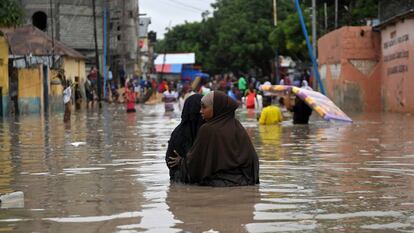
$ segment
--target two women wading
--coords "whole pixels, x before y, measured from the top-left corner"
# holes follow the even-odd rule
[[[235,111],[238,107],[238,103],[219,90],[209,93],[201,99],[201,108],[200,112],[206,123],[202,124],[198,131],[194,141],[188,152],[175,145],[178,137],[188,137],[175,133],[178,127],[182,127],[183,121],[176,129],[171,136],[167,153],[167,164],[174,174],[180,174],[171,176],[172,180],[177,181],[177,176],[180,182],[192,184],[223,187],[228,186],[254,185],[259,183],[259,164],[258,157],[250,139],[245,129],[235,117]],[[183,112],[187,111],[186,108],[189,104],[184,106]]]

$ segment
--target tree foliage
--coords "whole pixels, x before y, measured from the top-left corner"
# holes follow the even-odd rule
[[[214,9],[213,16],[200,22],[182,24],[169,29],[165,35],[165,39],[158,42],[156,49],[158,53],[171,52],[195,52],[196,60],[206,71],[214,73],[231,71],[236,72],[246,72],[252,68],[265,74],[270,73],[270,61],[274,58],[276,48],[279,54],[290,56],[299,60],[308,60],[308,53],[305,41],[293,0],[277,0],[278,8],[278,24],[276,28],[273,24],[272,0],[218,0],[212,5]],[[340,0],[338,8],[338,25],[363,25],[366,20],[377,16],[378,0]],[[334,29],[334,17],[335,1],[327,0],[317,0],[318,34],[320,36]],[[302,8],[308,30],[310,33],[311,0],[301,0]],[[328,17],[329,25],[325,29],[324,22],[324,5],[325,1],[328,8]]]
[[[23,12],[21,7],[19,3],[15,0],[0,0],[0,27],[7,27],[19,25],[22,23],[23,19]]]

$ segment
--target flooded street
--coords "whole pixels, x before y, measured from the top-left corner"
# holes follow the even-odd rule
[[[0,124],[0,193],[23,191],[24,197],[20,206],[3,206],[0,210],[0,232],[183,232],[397,232],[414,232],[414,116],[388,113],[350,115],[355,120],[353,124],[328,123],[315,116],[310,126],[294,126],[289,122],[273,126],[258,126],[254,114],[241,109],[237,114],[251,137],[260,159],[260,185],[253,187],[215,188],[170,184],[164,158],[170,134],[180,120],[180,113],[165,114],[163,106],[139,106],[137,114],[126,114],[123,105],[112,105],[101,110],[73,112],[71,125],[63,124],[62,115],[54,115],[44,119],[37,116],[24,116],[17,119],[4,119]]]

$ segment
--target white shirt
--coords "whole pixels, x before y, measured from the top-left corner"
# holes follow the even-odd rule
[[[112,71],[108,71],[108,80],[112,80],[113,78],[113,76]]]
[[[64,104],[68,103],[70,101],[71,97],[71,88],[70,86],[66,88],[63,92],[63,98]]]

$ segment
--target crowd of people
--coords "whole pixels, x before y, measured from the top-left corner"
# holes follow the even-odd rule
[[[259,120],[260,124],[265,124],[279,122],[283,120],[283,115],[287,115],[284,110],[281,115],[281,109],[285,110],[288,109],[294,113],[294,119],[297,119],[296,115],[303,116],[305,112],[312,112],[307,109],[303,110],[307,105],[301,103],[299,99],[295,102],[299,104],[292,104],[291,98],[281,98],[278,100],[261,92],[259,87],[263,84],[271,84],[267,78],[262,79],[262,82],[253,76],[243,75],[237,77],[231,73],[222,75],[216,75],[209,78],[204,78],[198,77],[194,80],[180,80],[170,81],[163,79],[158,82],[156,78],[133,76],[128,77],[124,72],[122,78],[118,78],[119,82],[114,82],[112,70],[108,68],[106,84],[102,83],[103,91],[105,93],[104,100],[111,102],[126,103],[126,110],[128,113],[135,112],[135,103],[146,103],[150,100],[161,96],[160,101],[164,102],[166,112],[174,111],[175,102],[178,102],[178,106],[181,110],[184,105],[184,101],[193,94],[197,93],[203,96],[215,90],[223,92],[241,106],[251,109],[264,108]],[[81,91],[82,87],[78,77],[76,78],[73,86],[69,85],[71,89],[74,88],[74,96],[65,89],[68,87],[65,82],[64,100],[66,112],[70,112],[70,105],[67,101],[72,100],[76,105],[76,109],[80,108],[82,100],[86,98],[86,108],[93,107],[98,98],[98,70],[92,66],[83,85],[84,97]],[[280,79],[280,84],[290,83],[304,88],[311,89],[309,85],[309,77],[305,73],[300,79],[284,76]],[[306,116],[304,120],[294,120],[294,123],[307,122]],[[65,121],[70,120],[70,115],[65,114]],[[279,103],[275,105],[272,103]]]
[[[165,158],[167,166],[170,170],[170,178],[172,182],[220,187],[254,185],[259,183],[259,166],[258,157],[253,145],[245,129],[235,117],[235,110],[244,104],[246,108],[255,108],[259,91],[260,82],[248,80],[241,76],[235,83],[226,79],[213,80],[209,83],[203,82],[195,90],[184,88],[181,97],[191,94],[184,98],[180,124],[172,132]],[[312,110],[301,98],[295,98],[293,105],[291,96],[287,95],[278,99],[279,107],[272,104],[273,97],[268,95],[263,97],[263,108],[259,118],[259,124],[276,124],[281,122],[284,118],[280,107],[284,107],[293,112],[293,124],[307,124]],[[302,80],[302,87],[308,89],[307,80]],[[168,88],[173,89],[173,83]],[[179,95],[175,91],[175,97]]]
[[[277,104],[273,104],[276,99],[267,93],[261,93],[260,88],[261,84],[272,84],[267,80],[263,83],[253,77],[246,78],[242,76],[236,78],[231,75],[219,75],[208,79],[198,77],[194,80],[187,80],[178,82],[163,80],[158,82],[154,79],[145,79],[141,77],[126,78],[124,84],[123,101],[126,105],[126,113],[136,112],[135,106],[137,102],[144,102],[153,96],[161,95],[166,113],[173,111],[177,101],[181,112],[181,122],[172,132],[165,158],[170,172],[170,178],[172,182],[220,187],[254,185],[259,183],[259,160],[254,147],[245,129],[235,117],[235,110],[243,106],[248,109],[263,108],[258,119],[259,124],[268,125],[277,124],[284,120],[282,109],[287,109],[293,112],[293,124],[307,124],[312,110],[304,101],[297,97],[293,99],[289,95],[278,98]],[[97,80],[97,72],[93,67],[84,84],[87,106],[92,106],[96,98]],[[73,86],[69,80],[64,83],[65,122],[70,120],[70,107],[72,95],[72,87],[75,87],[75,100],[80,97],[78,92],[80,88],[78,79]],[[108,84],[105,89],[117,99],[117,89],[110,73]],[[300,83],[303,88],[309,89],[308,80],[303,79]],[[281,82],[286,82],[282,78]]]

